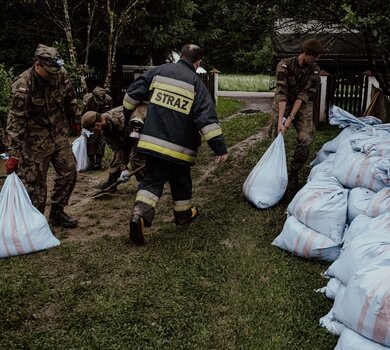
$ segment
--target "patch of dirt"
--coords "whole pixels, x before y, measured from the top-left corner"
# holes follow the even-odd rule
[[[100,170],[78,173],[77,183],[65,211],[79,220],[79,227],[72,229],[66,229],[59,227],[52,227],[52,231],[61,242],[86,241],[104,236],[115,237],[128,235],[129,225],[129,220],[136,193],[137,183],[134,177],[127,183],[119,185],[116,193],[107,193],[98,198],[90,196],[98,190],[93,188],[96,184],[105,180],[108,176],[107,170]],[[172,202],[168,186],[167,185],[156,209],[156,220],[151,228],[146,229],[146,235],[153,235],[157,233],[160,226],[173,221],[172,209]],[[236,164],[250,147],[267,136],[265,127],[229,149],[229,160]],[[194,181],[194,187],[196,187],[211,175],[218,165],[212,161]],[[263,108],[258,98],[254,99],[245,98],[246,105],[245,109],[253,109],[256,114]],[[53,184],[54,171],[50,170],[48,177],[48,198],[50,198],[50,190]],[[45,214],[47,218],[50,206],[48,203]],[[242,115],[243,111],[228,118]]]

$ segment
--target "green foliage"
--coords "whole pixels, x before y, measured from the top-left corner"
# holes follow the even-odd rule
[[[5,125],[6,120],[8,112],[10,95],[12,82],[14,78],[13,69],[7,69],[4,64],[0,64],[0,126]]]

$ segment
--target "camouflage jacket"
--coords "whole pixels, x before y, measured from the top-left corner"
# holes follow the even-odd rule
[[[105,97],[103,101],[96,102],[92,93],[87,93],[83,98],[83,114],[87,112],[88,111],[94,111],[99,113],[102,114],[112,109],[113,105],[113,103],[112,99],[109,95],[105,94]]]
[[[7,131],[10,154],[17,156],[21,153],[42,153],[47,154],[57,147],[61,147],[68,142],[68,138],[70,131],[70,124],[75,116],[77,104],[75,91],[66,71],[62,68],[57,80],[53,82],[49,82],[41,78],[37,75],[32,67],[21,74],[12,85],[11,100],[7,123]]]
[[[2,127],[0,125],[0,153],[5,152],[7,148],[7,142],[6,138],[5,133]]]
[[[276,74],[276,89],[274,103],[277,103],[281,101],[285,101],[288,103],[293,104],[296,99],[301,99],[303,103],[307,103],[310,97],[316,90],[316,85],[319,80],[319,73],[320,69],[317,64],[307,65],[304,67],[300,67],[298,63],[298,56],[295,57],[284,59],[277,65]]]
[[[114,157],[119,165],[121,170],[127,169],[127,164],[129,160],[129,153],[132,147],[136,144],[136,140],[130,137],[131,128],[125,125],[125,118],[123,112],[123,106],[119,106],[103,114],[103,116],[108,118],[108,124],[103,130],[103,134],[108,145],[115,153]]]

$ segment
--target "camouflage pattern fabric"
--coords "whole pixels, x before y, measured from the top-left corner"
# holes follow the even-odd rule
[[[130,126],[126,125],[123,110],[123,106],[119,106],[103,114],[103,116],[108,117],[109,122],[108,126],[103,131],[104,138],[109,146],[113,151],[113,157],[109,167],[109,173],[111,174],[125,170],[129,161],[132,168],[134,170],[145,163],[144,157],[137,152],[138,139],[130,138],[129,135],[132,130]],[[142,171],[136,175],[137,180],[141,182],[143,175]]]
[[[83,114],[89,111],[94,111],[102,114],[112,109],[113,103],[112,98],[107,94],[105,89],[97,87],[92,92],[85,95],[83,99]],[[96,155],[102,157],[104,156],[105,148],[106,143],[103,136],[93,135],[87,139],[87,151],[89,156]]]
[[[307,65],[303,68],[298,65],[298,57],[292,57],[281,61],[277,66],[276,75],[276,82],[277,86],[273,102],[272,111],[272,117],[269,129],[269,134],[273,139],[277,136],[278,122],[278,105],[280,101],[286,101],[286,106],[285,117],[289,115],[296,99],[302,99],[302,105],[295,117],[293,124],[297,132],[297,145],[291,165],[291,171],[298,171],[303,167],[309,156],[310,149],[314,139],[315,132],[315,128],[312,117],[312,105],[309,101],[310,97],[315,93],[317,85],[319,81],[319,68],[317,64]]]
[[[12,86],[11,100],[7,123],[7,132],[10,155],[20,158],[19,166],[33,205],[43,212],[45,207],[47,190],[46,179],[49,163],[52,163],[57,174],[55,181],[53,193],[51,197],[52,202],[63,206],[67,204],[76,182],[77,175],[74,157],[68,139],[70,131],[70,124],[75,117],[77,106],[75,91],[65,69],[61,68],[60,73],[50,82],[39,77],[35,72],[34,68],[30,68],[21,74],[15,81]]]
[[[5,133],[2,127],[0,125],[0,153],[2,153],[6,151],[7,147],[7,141]]]

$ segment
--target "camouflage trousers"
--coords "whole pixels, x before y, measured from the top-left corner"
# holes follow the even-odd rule
[[[88,156],[96,155],[101,157],[103,158],[105,150],[105,147],[106,143],[104,138],[102,135],[98,136],[94,134],[87,138],[87,150]]]
[[[41,212],[44,213],[46,204],[47,194],[47,175],[50,163],[52,164],[56,173],[54,180],[54,185],[51,194],[51,204],[55,204],[63,207],[67,205],[76,183],[77,174],[76,167],[76,162],[70,145],[66,144],[59,147],[57,146],[52,152],[45,154],[30,152],[22,154],[19,167],[24,180],[25,185],[33,205]]]
[[[122,147],[114,150],[113,155],[111,162],[109,166],[109,174],[119,173],[118,174],[122,171],[126,169],[127,164],[130,162],[130,165],[133,171],[134,170],[145,164],[145,157],[137,152],[137,148],[138,140],[134,141],[135,142],[130,142]],[[144,175],[144,171],[139,171],[141,172],[136,173],[135,176],[138,182],[142,181]]]
[[[312,118],[311,110],[306,105],[301,107],[300,111],[298,112],[293,121],[293,125],[297,133],[297,145],[291,162],[290,171],[293,172],[297,172],[301,170],[309,157],[311,146],[314,140],[315,131],[315,127]],[[273,109],[271,122],[268,129],[269,135],[272,139],[276,138],[278,131],[278,113],[276,109]],[[285,115],[288,116],[291,110],[291,106],[287,105]]]

